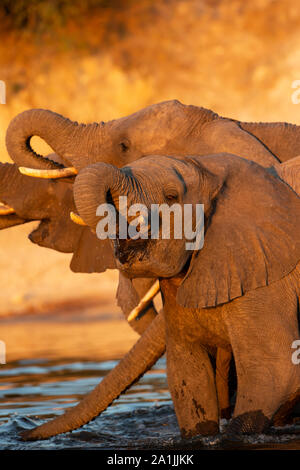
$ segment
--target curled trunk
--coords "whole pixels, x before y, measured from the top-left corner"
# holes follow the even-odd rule
[[[62,415],[32,430],[22,434],[23,439],[28,440],[45,439],[55,435],[77,429],[90,421],[96,417],[102,412],[123,392],[141,377],[161,356],[165,350],[165,327],[163,314],[161,312],[154,320],[143,335],[113,370],[109,372],[96,388],[89,394],[76,406],[69,409]]]
[[[100,146],[99,138],[101,135],[102,124],[95,123],[87,125],[74,122],[58,114],[48,110],[38,109],[32,109],[19,114],[12,120],[7,130],[6,137],[6,144],[9,155],[18,166],[22,166],[39,169],[54,169],[63,168],[63,166],[52,160],[36,153],[31,146],[30,141],[33,136],[38,136],[45,140],[50,147],[62,158],[64,163],[68,166],[72,165],[79,169],[87,163],[87,155],[92,158],[99,150]]]
[[[96,215],[97,208],[101,204],[105,204],[109,203],[114,205],[118,210],[118,199],[119,195],[126,195],[128,191],[128,187],[129,181],[125,174],[115,167],[109,164],[103,163],[96,163],[82,170],[76,178],[73,189],[76,206],[80,215],[86,224],[95,229],[99,219]]]

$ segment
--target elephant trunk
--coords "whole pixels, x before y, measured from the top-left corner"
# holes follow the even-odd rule
[[[25,431],[22,435],[23,439],[28,440],[45,439],[55,435],[77,429],[95,418],[102,412],[122,393],[142,376],[161,356],[165,350],[165,330],[164,317],[161,312],[153,321],[138,341],[113,370],[111,370],[95,389],[89,394],[76,406],[69,409],[61,416],[30,431]]]
[[[8,152],[13,161],[19,166],[27,167],[38,169],[54,170],[63,168],[63,166],[54,161],[36,153],[32,148],[30,144],[31,137],[38,136],[45,140],[54,151],[61,157],[67,166],[73,165],[78,170],[88,162],[82,160],[89,156],[93,162],[93,156],[99,152],[101,136],[103,124],[96,123],[87,125],[74,122],[58,114],[48,110],[38,109],[31,109],[23,112],[16,116],[11,122],[7,130],[6,137],[6,144]]]
[[[99,218],[96,214],[98,206],[102,204],[113,204],[118,210],[119,206],[119,195],[124,196],[128,194],[129,179],[124,173],[112,165],[104,163],[96,163],[82,170],[76,178],[73,190],[75,203],[78,211],[84,222],[95,230]]]

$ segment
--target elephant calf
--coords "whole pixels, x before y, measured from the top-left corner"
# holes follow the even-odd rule
[[[182,436],[189,437],[200,434],[212,434],[218,432],[218,406],[214,375],[208,352],[212,348],[233,349],[238,379],[237,397],[233,416],[228,432],[241,433],[261,432],[276,421],[276,417],[285,412],[300,398],[300,365],[293,364],[291,344],[299,337],[298,321],[300,293],[300,200],[297,194],[276,176],[255,163],[230,154],[218,154],[204,157],[191,157],[151,156],[145,157],[120,170],[110,164],[97,163],[82,170],[76,178],[74,192],[76,206],[83,221],[96,230],[99,222],[96,210],[100,204],[109,203],[119,209],[119,196],[127,196],[128,205],[142,203],[149,215],[153,204],[180,205],[191,204],[193,209],[192,218],[195,227],[197,204],[204,204],[204,245],[192,250],[187,248],[187,237],[175,237],[175,224],[171,227],[169,239],[161,237],[161,224],[157,237],[150,237],[152,224],[148,224],[148,217],[140,217],[140,237],[119,238],[120,225],[116,227],[117,238],[113,240],[117,267],[128,277],[159,277],[164,301],[164,320],[166,324],[167,366],[168,382]]]

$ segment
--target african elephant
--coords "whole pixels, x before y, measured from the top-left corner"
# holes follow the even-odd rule
[[[168,240],[160,236],[150,238],[151,224],[146,216],[140,223],[140,237],[118,238],[119,224],[116,230],[117,237],[113,241],[117,267],[128,277],[160,277],[164,303],[163,318],[161,314],[154,320],[166,323],[167,366],[168,381],[180,429],[184,437],[218,432],[218,408],[214,376],[207,350],[212,347],[227,349],[232,347],[237,369],[238,387],[234,415],[227,431],[234,433],[262,432],[300,399],[300,365],[293,364],[291,357],[291,345],[299,334],[298,320],[300,295],[300,197],[276,175],[253,162],[230,154],[223,153],[201,157],[147,156],[120,170],[110,164],[97,163],[81,170],[75,181],[74,190],[75,203],[81,218],[95,231],[99,221],[96,212],[99,205],[109,203],[119,211],[119,196],[126,196],[129,204],[143,204],[152,221],[152,204],[164,204],[193,205],[193,225],[195,229],[195,204],[204,204],[204,246],[193,251],[186,249],[187,237],[174,237],[175,222]],[[77,411],[88,412],[82,408]]]
[[[7,149],[12,159],[19,165],[50,169],[43,173],[37,172],[37,176],[66,178],[69,174],[71,183],[79,169],[92,162],[102,160],[121,166],[153,151],[159,154],[167,153],[196,154],[223,150],[235,151],[246,158],[251,158],[266,166],[276,165],[277,160],[275,154],[283,161],[299,154],[299,126],[282,123],[245,123],[219,117],[216,113],[199,107],[184,105],[175,100],[150,106],[130,116],[106,123],[87,125],[80,125],[49,111],[43,110],[29,110],[17,116],[10,125],[7,132]],[[149,287],[149,281],[133,281],[135,289],[130,281],[121,276],[118,292],[119,304],[127,315]],[[30,145],[30,138],[34,135],[40,135],[62,157],[59,164],[51,158],[46,159],[34,153]],[[70,266],[75,271],[90,270],[91,255],[85,263],[82,255],[79,260],[75,255]],[[95,266],[96,272],[102,272],[109,266],[103,261]],[[89,239],[89,252],[93,253],[93,240]],[[65,166],[73,165],[77,168],[63,168],[62,161]],[[81,240],[81,249],[85,243]]]
[[[263,166],[272,166],[278,161],[282,162],[300,154],[300,133],[299,126],[285,123],[246,123],[231,119],[221,117],[212,111],[201,107],[183,104],[176,100],[151,105],[129,116],[104,123],[79,124],[49,110],[37,109],[28,110],[16,116],[9,125],[6,137],[7,150],[14,162],[19,166],[38,169],[55,170],[39,174],[47,177],[64,177],[68,175],[72,178],[81,168],[98,161],[103,161],[121,167],[145,155],[203,155],[218,152],[230,152],[255,161]],[[30,140],[33,135],[41,136],[61,158],[60,164],[51,158],[45,158],[35,153],[30,144]]]
[[[95,417],[103,411],[114,398],[110,391],[109,376],[97,388],[86,397],[75,407],[69,410],[63,415],[48,422],[30,431],[23,433],[23,439],[42,439],[80,427]],[[127,380],[122,383],[119,379],[118,381],[120,390],[124,385],[127,389],[135,380],[133,375],[137,373],[136,378],[142,373],[140,369],[135,367],[140,362],[145,372],[150,366],[152,362],[156,362],[157,353],[160,349],[162,355],[165,344],[165,321],[162,312],[160,312],[138,342],[111,373],[113,378],[118,377],[118,373],[123,373]],[[295,182],[295,170],[293,174],[291,162],[283,163],[278,173],[284,174],[291,183]],[[275,423],[278,424],[283,424],[288,410],[283,409],[281,413],[277,413]],[[300,166],[300,158],[294,159],[294,168],[299,176]],[[107,399],[104,399],[101,393],[102,388],[107,386]],[[130,362],[133,361],[134,370],[131,369]],[[218,348],[218,351],[226,351],[226,349]],[[218,379],[218,374],[216,374],[216,386]],[[125,285],[125,290],[130,284]],[[140,278],[132,280],[135,282]],[[127,297],[132,301],[131,296]]]
[[[78,170],[93,162],[104,161],[120,167],[147,154],[155,153],[159,155],[168,154],[192,155],[222,151],[234,152],[268,167],[296,156],[300,150],[300,126],[283,123],[245,123],[220,117],[212,111],[200,107],[183,105],[177,99],[149,106],[127,117],[105,123],[85,125],[74,122],[48,110],[36,109],[25,111],[14,118],[8,128],[6,138],[7,150],[13,161],[19,166],[29,166],[40,169],[46,168],[46,172],[37,172],[38,176],[63,179],[72,182]],[[80,244],[82,256],[74,255],[70,268],[76,272],[101,272],[111,267],[111,259],[102,258],[102,262],[95,263],[91,266],[95,248],[90,238],[87,251],[83,239]],[[129,281],[122,278],[118,297],[121,308],[128,314],[136,302],[136,294]],[[35,153],[30,144],[30,138],[35,135],[40,136],[57,152],[45,158]],[[142,296],[150,284],[145,282],[145,288],[139,280],[138,295]],[[74,168],[65,168],[71,164]]]
[[[300,153],[300,126],[283,123],[246,123],[221,117],[212,111],[201,107],[185,105],[176,100],[155,104],[126,117],[105,123],[84,125],[74,122],[48,110],[36,109],[25,111],[14,118],[7,131],[6,140],[8,152],[16,165],[48,170],[35,172],[27,171],[27,174],[51,178],[63,178],[72,182],[78,170],[91,163],[98,161],[104,161],[120,167],[145,155],[153,153],[160,155],[166,154],[197,155],[222,151],[232,152],[257,162],[267,167],[292,158]],[[136,302],[136,294],[130,282],[122,278],[118,297],[120,306],[128,314]],[[30,138],[36,134],[46,141],[59,156],[58,160],[51,155],[46,158],[36,154],[30,144]],[[91,255],[86,255],[87,260],[74,256],[70,268],[76,272],[91,272]],[[111,266],[104,259],[95,266],[96,272],[102,272]],[[142,297],[150,284],[139,280],[138,295]],[[89,252],[81,241],[81,252],[90,253],[94,251],[93,243],[89,239]]]

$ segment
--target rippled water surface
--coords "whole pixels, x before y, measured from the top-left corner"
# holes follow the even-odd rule
[[[0,366],[0,449],[86,449],[181,448],[270,448],[281,448],[300,449],[300,425],[280,430],[276,435],[263,435],[244,438],[242,442],[230,442],[223,434],[210,438],[203,438],[196,441],[182,442],[179,433],[166,381],[164,359],[160,360],[145,376],[93,422],[74,432],[54,437],[45,441],[33,442],[22,442],[18,436],[20,431],[31,428],[60,413],[69,406],[73,406],[83,396],[96,386],[103,377],[116,365],[117,361],[93,362],[51,362],[42,360],[22,361]]]

